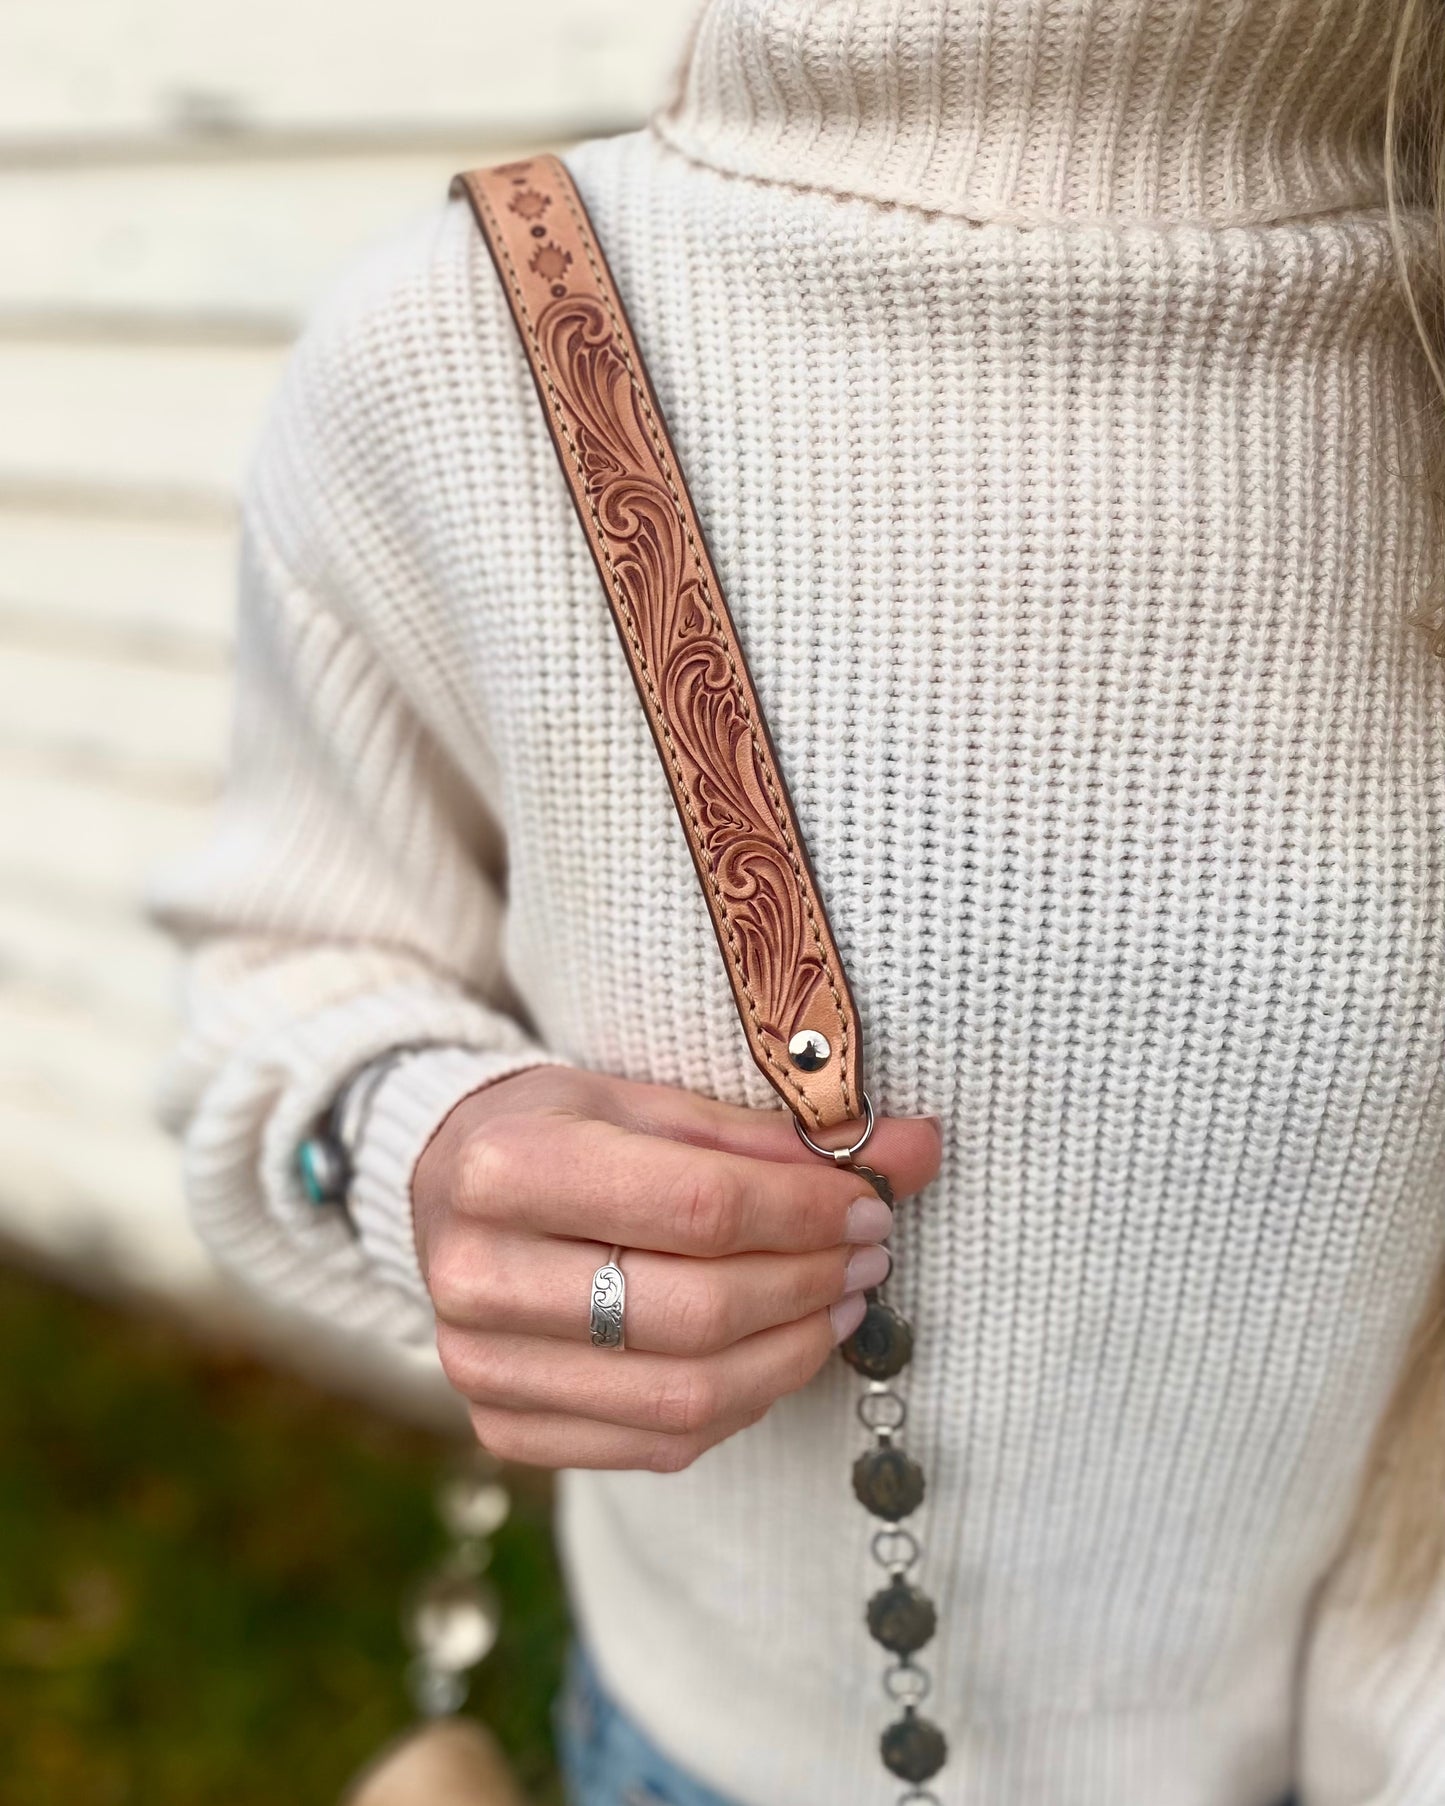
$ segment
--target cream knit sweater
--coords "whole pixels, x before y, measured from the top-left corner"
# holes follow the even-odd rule
[[[1411,480],[1429,391],[1393,285],[1377,136],[1348,137],[1356,92],[1382,89],[1388,5],[1351,0],[709,0],[672,99],[649,127],[569,154],[634,318],[753,664],[865,1020],[878,1105],[944,1118],[945,1172],[900,1218],[897,1293],[917,1325],[911,1436],[929,1474],[925,1581],[942,1608],[931,1710],[950,1734],[949,1806],[1266,1806],[1297,1781],[1306,1806],[1439,1806],[1445,1799],[1445,1594],[1373,1643],[1342,1581],[1322,1586],[1406,1338],[1445,1244],[1445,674],[1405,623],[1433,556]],[[469,1088],[548,1057],[770,1106],[746,1052],[690,861],[490,265],[461,206],[440,206],[342,281],[297,350],[248,490],[234,775],[213,841],[163,886],[160,913],[194,949],[192,1019],[169,1079],[198,1224],[218,1255],[271,1294],[383,1336],[429,1334],[409,1230],[408,1175],[434,1125]],[[574,1473],[563,1484],[562,1534],[579,1616],[609,1684],[662,1747],[745,1806],[871,1806],[895,1797],[877,1764],[881,1658],[861,1626],[871,1524],[849,1493],[855,1381],[838,1367],[681,1476]],[[289,1164],[302,1130],[352,1069],[396,1042],[437,1042],[381,1088],[357,1181],[360,1240],[301,1200]]]

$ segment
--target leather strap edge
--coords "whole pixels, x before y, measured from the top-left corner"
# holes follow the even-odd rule
[[[451,193],[467,201],[493,261],[683,827],[748,1044],[759,1069],[806,1128],[827,1129],[861,1115],[862,1038],[859,1018],[770,732],[662,411],[586,207],[560,157],[540,155],[458,175]],[[824,1036],[829,1056],[811,1071],[793,1061],[787,1043],[803,1030]]]

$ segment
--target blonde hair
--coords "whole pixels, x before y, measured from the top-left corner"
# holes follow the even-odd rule
[[[1422,469],[1432,521],[1445,544],[1445,0],[1401,0],[1385,103],[1387,203],[1401,289],[1442,405],[1428,409],[1421,424],[1424,437]],[[1361,1559],[1364,1595],[1380,1606],[1418,1603],[1445,1569],[1445,1268],[1442,1264],[1409,1348],[1395,1391],[1378,1429],[1348,1546]],[[1427,595],[1413,618],[1434,654],[1445,659],[1445,594]]]
[[[1387,206],[1401,289],[1441,401],[1445,405],[1445,0],[1400,0],[1384,113]],[[1424,422],[1426,438],[1425,479],[1435,525],[1445,532],[1445,407],[1429,410]],[[1432,652],[1445,658],[1445,595],[1430,596],[1415,620],[1427,633]]]

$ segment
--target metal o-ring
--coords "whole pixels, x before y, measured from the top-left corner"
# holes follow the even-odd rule
[[[855,1407],[856,1413],[863,1426],[875,1434],[893,1435],[902,1429],[907,1419],[907,1402],[897,1391],[881,1385],[876,1385],[860,1395]]]
[[[878,1565],[896,1573],[905,1573],[921,1560],[922,1550],[918,1540],[912,1532],[901,1526],[876,1530],[871,1540],[871,1554]]]
[[[794,1126],[800,1138],[813,1153],[841,1164],[845,1164],[861,1152],[871,1137],[875,1126],[874,1108],[866,1091],[862,1096],[864,1128],[859,1138],[848,1147],[836,1149],[826,1148],[815,1141],[804,1127],[800,1118],[794,1116]]]
[[[917,1706],[927,1699],[931,1691],[932,1683],[930,1675],[924,1670],[906,1661],[900,1661],[890,1665],[884,1672],[883,1681],[885,1691],[896,1704],[912,1706]]]

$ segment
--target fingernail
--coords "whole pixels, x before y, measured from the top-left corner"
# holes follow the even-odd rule
[[[845,1291],[849,1293],[865,1290],[880,1285],[887,1279],[892,1267],[892,1258],[887,1249],[875,1244],[870,1244],[856,1250],[848,1262],[845,1272]]]
[[[883,1241],[892,1230],[893,1212],[875,1194],[857,1200],[850,1206],[845,1223],[844,1241],[856,1243],[874,1243]]]
[[[867,1307],[867,1301],[861,1292],[854,1292],[830,1308],[830,1317],[835,1344],[842,1342],[856,1330],[864,1317]]]

